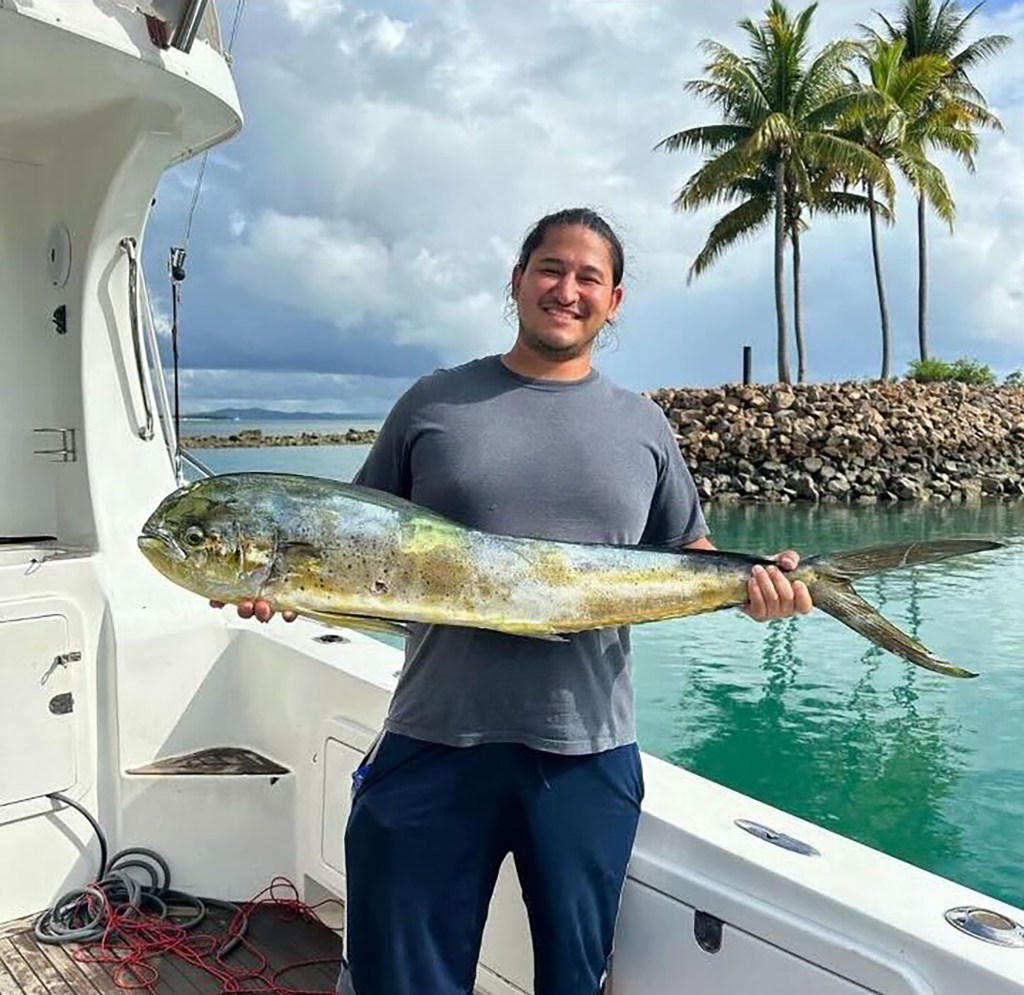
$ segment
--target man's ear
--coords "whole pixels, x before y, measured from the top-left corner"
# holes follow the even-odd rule
[[[518,265],[513,268],[510,284],[511,290],[511,295],[513,299],[517,298],[518,292],[522,277],[522,269]]]
[[[623,298],[623,286],[620,284],[612,290],[612,301],[608,316],[608,320],[615,320]]]

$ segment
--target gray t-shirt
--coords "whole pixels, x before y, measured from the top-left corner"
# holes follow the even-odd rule
[[[693,542],[707,532],[696,490],[663,413],[651,400],[617,387],[596,371],[574,382],[529,379],[510,372],[496,355],[421,378],[396,402],[355,482],[398,495],[470,527],[501,534],[625,545]],[[438,625],[413,625],[403,668],[384,728],[396,733],[455,746],[508,741],[562,754],[595,753],[636,741],[628,627],[582,632],[554,642],[482,630]]]

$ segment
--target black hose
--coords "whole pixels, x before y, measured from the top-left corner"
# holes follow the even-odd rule
[[[106,838],[97,820],[82,806],[77,802],[59,792],[53,792],[46,796],[52,800],[65,804],[79,812],[91,825],[98,838],[101,852],[99,870],[96,879],[102,879],[106,874],[108,849]]]
[[[134,917],[142,914],[143,906],[149,905],[158,911],[150,917],[173,922],[183,930],[191,930],[204,921],[209,907],[222,908],[234,914],[238,930],[218,949],[217,956],[223,958],[238,946],[248,929],[248,917],[237,904],[216,899],[202,898],[171,889],[171,872],[166,860],[152,849],[140,847],[122,849],[108,860],[108,846],[105,834],[98,822],[83,806],[59,792],[47,794],[51,800],[65,804],[80,813],[92,826],[100,845],[100,865],[96,879],[91,885],[66,892],[52,907],[41,914],[34,924],[33,932],[38,942],[50,944],[86,943],[101,939],[109,930],[108,910],[121,917]],[[128,868],[145,871],[150,883],[145,886],[129,873]],[[180,909],[192,914],[182,922]]]

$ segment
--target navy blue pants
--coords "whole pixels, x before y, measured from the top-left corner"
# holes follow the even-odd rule
[[[597,995],[610,953],[620,895],[639,817],[643,788],[639,750],[633,745],[585,756],[561,756],[507,743],[455,748],[388,733],[380,744],[366,778],[356,791],[346,834],[347,902],[347,961],[337,990],[350,995],[471,995],[486,914],[500,864],[508,853],[513,853],[534,940],[535,995]]]

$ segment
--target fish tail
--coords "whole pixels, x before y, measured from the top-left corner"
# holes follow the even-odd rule
[[[1001,548],[1004,544],[997,541],[969,538],[953,538],[951,539],[882,545],[808,558],[801,562],[806,566],[815,566],[818,570],[849,582],[889,570],[938,562],[956,556]]]
[[[888,621],[854,591],[851,583],[856,579],[889,570],[941,561],[954,556],[999,548],[1003,543],[979,539],[948,539],[932,541],[886,545],[809,558],[802,563],[814,569],[814,578],[808,585],[814,605],[881,647],[921,667],[950,676],[965,678],[978,676],[939,658],[918,641]]]
[[[808,585],[814,605],[877,645],[921,667],[949,676],[964,678],[977,677],[975,673],[954,665],[936,656],[921,643],[886,619],[856,593],[848,581],[825,575]]]

